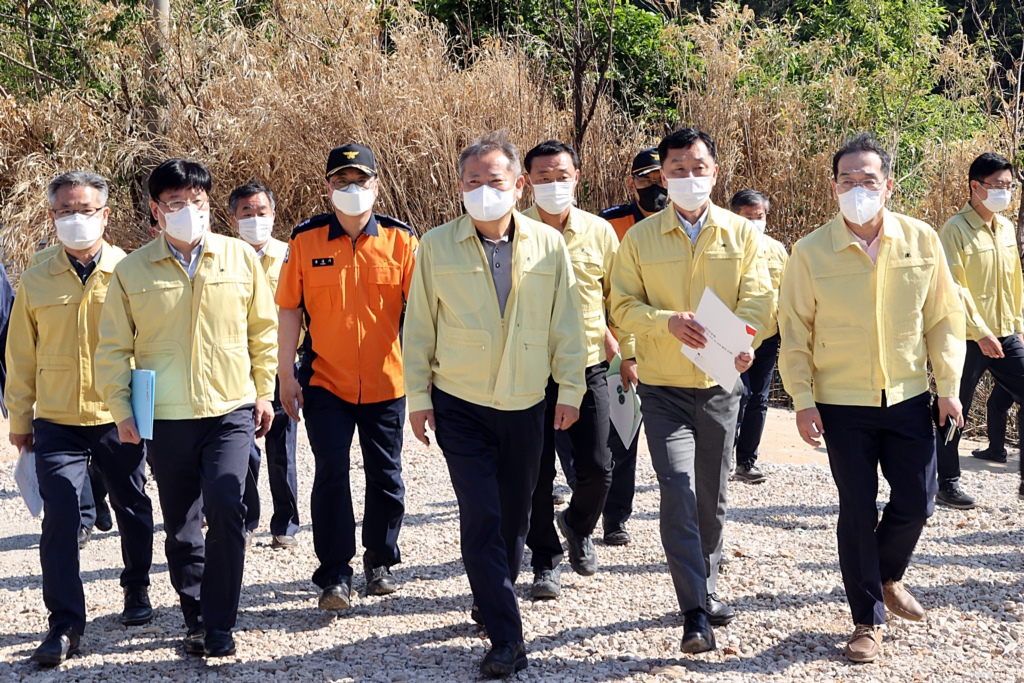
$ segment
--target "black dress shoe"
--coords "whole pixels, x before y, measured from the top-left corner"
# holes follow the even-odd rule
[[[713,631],[709,623],[704,609],[697,608],[684,613],[684,633],[681,643],[681,650],[687,653],[694,654],[714,650],[716,646]]]
[[[630,535],[623,525],[618,527],[611,529],[605,531],[603,539],[605,545],[614,546],[621,546],[628,545],[632,540]]]
[[[351,590],[350,579],[344,578],[341,583],[328,586],[321,593],[318,604],[319,609],[327,611],[335,611],[347,609],[351,608]]]
[[[205,653],[206,657],[222,657],[231,656],[236,653],[236,646],[230,631],[211,630],[206,634],[205,643]]]
[[[708,622],[715,626],[724,626],[730,623],[735,617],[735,611],[727,604],[721,601],[715,593],[711,593],[707,595],[706,604],[706,613]]]
[[[395,592],[399,589],[399,584],[391,572],[389,567],[384,565],[373,567],[368,559],[364,556],[363,563],[366,580],[366,594],[377,596],[387,595]]]
[[[206,634],[205,629],[200,625],[189,630],[183,640],[183,646],[186,653],[190,655],[201,656],[205,654],[205,638]]]
[[[113,520],[109,506],[105,500],[101,499],[96,502],[96,517],[94,526],[101,531],[106,532],[111,531],[113,527]]]
[[[124,607],[121,617],[122,624],[129,626],[146,624],[153,619],[153,611],[148,594],[148,587],[144,585],[134,585],[124,587]]]
[[[78,535],[78,543],[80,550],[84,549],[87,545],[91,539],[92,534],[93,532],[91,527],[81,526]]]
[[[484,626],[484,622],[478,606],[474,603],[471,608],[470,612],[470,616],[473,622],[481,626]]]
[[[526,668],[528,664],[523,641],[496,641],[481,662],[481,671],[484,676],[490,678],[506,678],[517,672]]]
[[[571,566],[576,573],[583,576],[593,576],[597,570],[597,554],[590,537],[577,534],[569,525],[566,518],[568,511],[568,507],[556,515],[558,526],[567,542],[568,552]]]
[[[1008,452],[1004,449],[1000,451],[995,451],[990,447],[984,449],[974,450],[972,452],[973,457],[983,460],[999,463],[1006,463],[1008,458]]]
[[[68,657],[78,652],[80,640],[80,635],[70,626],[65,625],[52,627],[44,639],[31,656],[31,660],[46,667],[54,667],[59,665]]]

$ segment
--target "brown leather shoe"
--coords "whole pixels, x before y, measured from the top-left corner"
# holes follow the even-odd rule
[[[881,653],[882,627],[878,625],[870,625],[858,624],[848,642],[845,649],[845,654],[848,659],[854,662],[865,663],[874,661]]]
[[[926,611],[908,590],[903,586],[902,582],[890,580],[883,585],[883,599],[885,605],[891,613],[903,619],[911,621],[922,621],[926,616]]]

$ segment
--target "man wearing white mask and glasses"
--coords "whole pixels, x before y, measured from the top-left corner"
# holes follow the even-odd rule
[[[492,646],[480,665],[485,677],[506,677],[527,666],[522,623],[514,585],[522,562],[533,491],[537,481],[547,418],[556,430],[570,428],[577,419],[585,390],[586,344],[578,294],[568,251],[560,233],[513,210],[525,183],[518,151],[503,134],[489,133],[465,149],[459,156],[459,186],[467,214],[424,234],[410,292],[403,347],[412,431],[424,445],[431,444],[425,428],[433,430],[446,460],[459,504],[462,554],[474,600],[472,617],[486,628]],[[558,386],[553,413],[545,417],[549,377]]]
[[[273,511],[270,521],[271,547],[275,549],[290,549],[296,547],[295,535],[299,529],[296,464],[297,424],[284,410],[279,398],[279,390],[275,388],[274,417],[271,428],[266,435],[267,467]],[[275,293],[289,245],[272,237],[276,205],[273,192],[262,184],[253,182],[236,188],[229,196],[230,220],[241,238],[255,249],[273,292]],[[258,491],[258,477],[262,454],[254,440],[252,447],[245,491],[247,543],[250,543],[259,523],[261,509]]]
[[[823,436],[839,501],[837,532],[839,562],[854,627],[844,654],[853,662],[871,662],[879,656],[887,610],[905,620],[921,621],[926,611],[901,583],[925,523],[934,510],[935,478],[935,419],[941,438],[964,423],[957,393],[964,356],[964,312],[937,233],[925,223],[889,210],[886,205],[893,192],[889,153],[869,134],[863,133],[849,139],[833,157],[834,190],[840,214],[796,243],[781,283],[779,324],[782,340],[779,368],[787,391],[793,398],[798,430],[803,441],[817,448]],[[891,489],[880,518],[877,505],[879,468]],[[933,410],[929,386],[929,361],[939,393]]]
[[[977,384],[987,369],[997,383],[1017,404],[1024,400],[1024,346],[1021,335],[1024,331],[1022,273],[1014,223],[1000,213],[1010,208],[1013,192],[1016,188],[1012,164],[998,153],[984,153],[973,161],[968,172],[970,201],[942,227],[940,237],[965,309],[968,340],[959,397],[966,415],[970,409]],[[950,507],[968,510],[977,504],[960,486],[959,443],[960,437],[958,433],[947,442],[940,440],[938,454],[938,502]],[[1024,496],[1024,481],[1019,493]]]
[[[314,549],[320,564],[311,578],[321,590],[318,606],[323,610],[349,609],[353,570],[349,565],[356,552],[354,516],[350,484],[350,446],[358,429],[367,489],[362,522],[363,568],[368,596],[394,593],[400,587],[390,568],[401,561],[398,539],[405,513],[401,458],[405,407],[400,332],[404,306],[408,296],[418,242],[410,226],[372,211],[379,192],[376,161],[370,149],[351,143],[334,148],[328,156],[324,184],[334,210],[308,219],[293,230],[276,295],[280,318],[278,370],[281,400],[286,412],[298,422],[301,412],[315,460],[311,508]],[[297,378],[293,367],[304,314],[308,331],[303,342]]]
[[[743,383],[738,378],[733,386],[721,387],[680,352],[683,345],[701,349],[709,342],[694,314],[707,287],[762,337],[769,326],[774,298],[758,232],[749,221],[715,205],[710,198],[718,173],[715,142],[707,132],[685,127],[664,137],[658,149],[670,201],[669,207],[629,228],[619,248],[612,273],[611,317],[615,324],[635,337],[640,384],[638,390],[652,462],[659,479],[661,537],[685,627],[680,649],[691,654],[716,648],[712,625],[726,625],[735,617],[734,610],[717,596],[717,580],[722,550],[729,468]],[[747,371],[755,357],[751,348],[733,358],[736,371]]]
[[[609,222],[574,207],[574,198],[580,174],[578,153],[571,147],[556,140],[548,140],[531,149],[524,158],[527,182],[533,191],[535,202],[524,214],[559,231],[567,245],[582,306],[587,345],[586,392],[580,406],[580,418],[567,432],[571,444],[575,483],[572,497],[567,508],[557,515],[557,522],[567,540],[570,563],[574,571],[585,576],[593,575],[597,568],[597,554],[590,537],[601,515],[611,482],[612,464],[608,441],[610,423],[606,376],[609,361],[619,352],[619,344],[607,325],[606,302],[610,289],[609,276],[619,240]],[[531,551],[534,574],[531,597],[543,599],[558,598],[561,589],[558,567],[562,559],[561,541],[556,531],[552,493],[555,474],[555,433],[552,423],[557,402],[558,384],[551,378],[547,388],[547,413],[540,473],[534,493],[529,533],[525,542]]]
[[[103,239],[110,211],[106,204],[109,189],[105,179],[93,173],[73,172],[56,177],[49,185],[50,217],[62,246],[61,251],[23,273],[12,311],[8,336],[5,402],[10,412],[10,441],[16,448],[34,450],[40,492],[45,505],[39,545],[43,599],[49,614],[49,634],[30,658],[41,664],[54,667],[76,651],[86,623],[86,603],[80,571],[78,538],[81,521],[79,497],[88,483],[89,463],[97,464],[117,518],[125,567],[120,576],[125,598],[121,622],[133,626],[150,622],[153,613],[148,596],[153,536],[152,504],[145,492],[145,454],[139,442],[120,439],[114,419],[101,397],[93,377],[101,309],[116,266],[126,255]]]
[[[220,657],[236,653],[231,631],[236,621],[245,554],[243,494],[252,440],[266,433],[273,419],[274,371],[276,348],[276,318],[271,290],[254,249],[238,240],[209,232],[211,175],[202,164],[176,158],[159,165],[149,177],[150,209],[164,233],[118,263],[102,311],[96,363],[97,384],[117,424],[122,442],[141,442],[132,407],[132,368],[152,370],[155,375],[153,438],[147,441],[148,458],[158,487],[166,535],[165,548],[171,582],[178,594],[187,630],[183,644],[186,654]],[[205,538],[201,527],[204,513],[209,526]]]

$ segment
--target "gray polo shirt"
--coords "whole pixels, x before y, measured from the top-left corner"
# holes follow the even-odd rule
[[[513,267],[512,260],[515,225],[514,221],[507,234],[497,241],[490,240],[478,231],[478,236],[486,254],[495,288],[502,317],[504,317],[505,307],[512,288],[513,276]]]

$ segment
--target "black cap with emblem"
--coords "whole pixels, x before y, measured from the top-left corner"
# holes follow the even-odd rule
[[[371,150],[366,147],[353,143],[349,143],[337,147],[331,150],[327,161],[325,177],[329,178],[336,173],[347,168],[355,168],[373,176],[377,175],[375,158]]]
[[[662,168],[660,158],[656,147],[652,147],[641,150],[633,159],[631,170],[631,175],[642,176]]]

